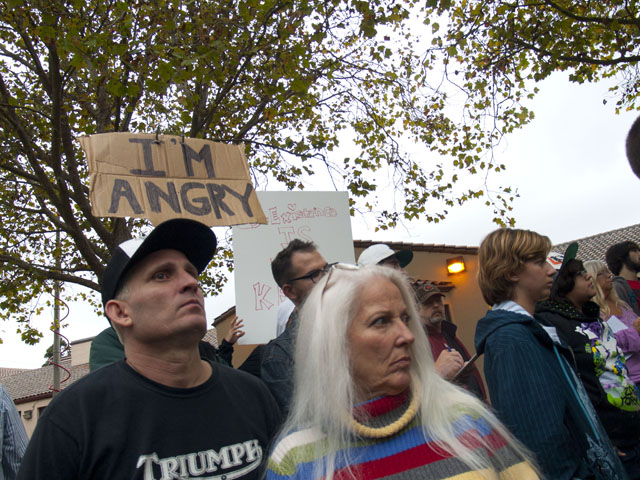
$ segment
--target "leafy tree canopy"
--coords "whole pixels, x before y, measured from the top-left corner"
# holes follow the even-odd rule
[[[34,343],[41,334],[29,327],[29,317],[48,305],[39,299],[53,290],[53,280],[97,290],[106,263],[116,245],[148,228],[143,220],[93,217],[89,204],[87,168],[77,139],[79,135],[120,131],[180,134],[223,142],[244,142],[255,182],[264,188],[267,180],[275,180],[289,189],[302,189],[304,177],[323,170],[350,192],[353,210],[376,212],[379,228],[388,228],[403,219],[441,220],[450,206],[485,195],[483,188],[454,189],[459,174],[502,169],[481,156],[504,132],[527,120],[527,115],[498,126],[499,112],[489,112],[489,128],[477,114],[461,118],[447,109],[448,97],[438,76],[432,81],[432,65],[437,56],[425,52],[412,26],[412,0],[30,0],[0,0],[0,275],[0,310],[22,321],[23,340]],[[378,206],[376,174],[389,167],[402,202],[392,212]],[[223,267],[230,267],[231,253],[224,248],[202,282],[207,293],[219,289],[224,281]],[[95,302],[95,296],[66,287],[65,299]],[[498,198],[497,214],[508,221],[508,195]],[[355,153],[341,159],[336,152],[347,137]],[[401,146],[408,143],[423,152],[417,159]],[[61,242],[55,242],[55,232],[61,232]]]
[[[614,78],[618,83],[610,89],[616,97],[616,111],[636,109],[640,86],[638,63],[640,59],[640,45],[637,40],[640,30],[640,5],[633,1],[623,0],[510,0],[427,0],[426,21],[433,33],[431,52],[441,54],[447,67],[449,79],[468,95],[467,107],[473,116],[488,111],[497,112],[501,124],[517,127],[534,115],[519,102],[532,96],[539,90],[533,85],[558,71],[568,72],[570,81],[578,83],[595,82],[604,78]]]

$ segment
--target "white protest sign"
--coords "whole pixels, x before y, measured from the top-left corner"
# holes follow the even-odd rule
[[[631,328],[623,323],[617,316],[611,315],[606,321],[606,323],[610,328],[614,335],[622,331]],[[629,360],[633,353],[625,354],[625,360]]]
[[[627,329],[630,328],[619,319],[616,316],[612,315],[606,321],[609,326],[614,334]]]
[[[246,335],[240,339],[242,344],[265,343],[276,337],[277,307],[286,299],[273,278],[270,265],[273,258],[295,238],[314,242],[327,262],[355,263],[347,192],[257,192],[258,199],[267,217],[267,225],[250,224],[233,227],[233,243],[235,274],[236,315],[244,321]]]

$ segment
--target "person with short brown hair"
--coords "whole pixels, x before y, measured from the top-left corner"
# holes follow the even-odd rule
[[[483,297],[492,308],[478,323],[475,336],[476,352],[485,355],[484,370],[491,401],[497,415],[517,438],[534,453],[545,479],[597,478],[602,479],[625,478],[623,469],[574,371],[571,350],[559,340],[554,328],[539,323],[534,317],[535,304],[549,296],[555,270],[546,260],[552,244],[547,237],[528,230],[500,229],[489,234],[480,244],[478,278]]]
[[[284,294],[295,306],[289,318],[285,331],[267,344],[264,349],[260,369],[261,378],[270,390],[284,415],[288,412],[293,390],[293,354],[298,323],[298,311],[313,287],[326,273],[330,267],[321,254],[314,243],[294,238],[284,249],[279,252],[271,263],[272,273],[274,278]]]
[[[513,274],[523,269],[526,263],[535,260],[543,263],[548,253],[551,249],[551,242],[549,238],[531,231],[515,229],[499,229],[486,236],[480,247],[479,255],[481,263],[478,275],[478,282],[485,301],[490,305],[514,299],[518,283],[513,281]],[[520,299],[527,304],[525,308],[529,307],[530,300],[529,295],[525,296],[519,294]]]

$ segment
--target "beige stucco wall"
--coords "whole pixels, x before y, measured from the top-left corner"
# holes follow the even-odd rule
[[[39,410],[45,407],[51,402],[51,398],[44,399],[17,404],[16,407],[19,412],[27,434],[30,439],[36,426],[39,416],[43,410]],[[30,412],[31,417],[27,419],[25,415],[25,412]]]
[[[89,359],[91,344],[92,342],[88,339],[84,339],[79,341],[71,343],[73,353],[71,358],[72,366],[78,365],[89,364]]]

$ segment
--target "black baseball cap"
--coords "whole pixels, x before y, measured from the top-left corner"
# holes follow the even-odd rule
[[[577,242],[571,242],[563,254],[551,252],[547,258],[547,262],[551,264],[556,271],[554,276],[551,291],[553,295],[558,282],[558,278],[566,271],[566,267],[569,261],[576,258],[579,246]]]
[[[103,306],[114,297],[119,287],[121,279],[136,263],[155,251],[166,249],[176,250],[184,254],[187,258],[196,268],[199,274],[204,270],[215,254],[217,243],[215,234],[209,227],[199,222],[188,219],[171,219],[160,224],[145,238],[128,240],[118,246],[107,266],[102,279],[102,298]]]

